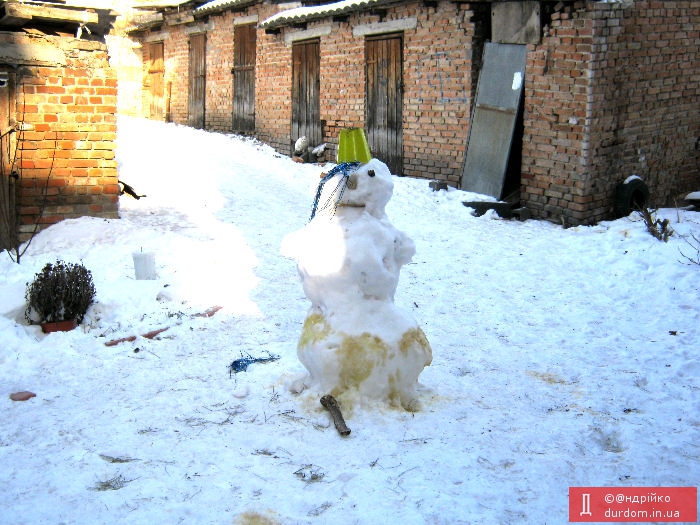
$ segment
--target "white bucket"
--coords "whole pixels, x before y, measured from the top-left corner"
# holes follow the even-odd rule
[[[132,254],[134,263],[135,275],[136,280],[156,280],[155,263],[155,254],[152,252],[134,252]]]

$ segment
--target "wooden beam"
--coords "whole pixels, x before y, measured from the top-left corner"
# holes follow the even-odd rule
[[[20,26],[32,19],[31,14],[27,13],[24,5],[18,4],[10,4],[6,3],[0,7],[0,25],[5,26]]]
[[[91,10],[78,10],[59,7],[54,7],[43,5],[31,5],[14,2],[5,2],[0,9],[0,26],[21,26],[31,21],[60,22],[65,22],[81,24],[97,24],[99,20],[97,13]]]
[[[164,19],[167,25],[172,26],[184,24],[193,23],[195,20],[192,10],[180,12],[168,12],[164,13]]]

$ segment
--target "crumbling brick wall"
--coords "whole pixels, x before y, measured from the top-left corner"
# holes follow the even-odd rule
[[[482,13],[481,5],[472,9],[467,5],[441,1],[431,8],[418,1],[390,7],[380,13],[356,13],[338,21],[330,18],[307,23],[305,29],[309,35],[320,34],[320,108],[323,125],[323,141],[331,144],[333,153],[341,130],[350,127],[364,127],[367,109],[365,103],[365,37],[352,31],[356,27],[376,25],[378,33],[397,31],[403,36],[403,141],[404,175],[443,180],[455,185],[459,182],[469,125],[469,102],[472,98],[474,57],[472,52],[475,36],[480,38],[479,25],[474,23],[475,9]],[[263,44],[259,50],[256,95],[260,100],[255,109],[260,116],[256,124],[258,137],[274,145],[282,145],[285,153],[294,137],[290,137],[291,103],[291,43],[284,40],[296,28],[285,28],[280,34],[259,36]],[[415,20],[404,27],[391,22]],[[330,31],[319,30],[329,26]]]
[[[327,158],[332,159],[341,128],[363,127],[365,122],[365,97],[364,36],[352,34],[354,26],[379,23],[416,18],[416,26],[403,31],[404,53],[404,87],[403,134],[404,174],[448,181],[455,186],[459,182],[469,124],[469,104],[474,86],[472,70],[480,57],[472,52],[473,46],[479,47],[486,35],[479,33],[480,25],[474,23],[475,12],[485,18],[483,3],[471,8],[467,5],[442,1],[426,9],[421,1],[388,8],[380,14],[357,13],[340,20],[326,19],[307,23],[302,27],[312,36],[319,27],[331,25],[330,32],[321,32],[320,106],[324,141],[332,144]],[[232,95],[233,25],[241,18],[263,20],[275,13],[278,7],[262,3],[238,11],[217,13],[185,24],[169,25],[140,37],[143,42],[161,41],[165,43],[166,82],[172,82],[171,117],[175,123],[187,124],[188,61],[187,48],[188,34],[200,27],[207,33],[207,83],[205,128],[218,131],[231,131]],[[256,136],[287,155],[296,137],[291,137],[292,47],[294,39],[284,37],[300,28],[292,27],[272,35],[259,28],[257,36],[256,91]]]
[[[425,7],[421,4],[409,4],[405,13],[398,9],[395,16],[413,16],[417,18],[416,30],[404,32],[404,175],[447,181],[456,187],[459,183],[468,134],[470,102],[473,96],[473,47],[478,25],[474,23],[475,12],[468,5],[440,2],[434,7]]]
[[[290,154],[292,109],[291,100],[292,80],[291,45],[286,44],[280,35],[268,34],[262,30],[258,30],[257,37],[255,88],[255,113],[256,137],[272,146],[285,154]],[[256,10],[260,21],[270,16],[276,11],[266,10]]]
[[[148,41],[159,41],[164,42],[164,64],[165,70],[164,75],[167,104],[170,109],[169,120],[176,123],[186,125],[188,121],[188,96],[189,74],[189,56],[188,52],[189,36],[185,31],[185,26],[177,25],[168,26],[166,30],[151,36]],[[147,78],[147,71],[144,71],[144,78]],[[149,67],[146,60],[145,67]]]
[[[207,25],[207,41],[206,58],[207,76],[205,116],[205,128],[214,130],[230,131],[232,122],[233,78],[232,74],[233,62],[233,27],[234,13],[227,12],[215,18],[210,19]]]
[[[117,88],[116,76],[109,64],[105,44],[55,36],[32,36],[16,33],[0,33],[0,46],[22,50],[18,57],[12,57],[15,85],[14,121],[21,123],[12,139],[17,152],[14,167],[19,177],[19,194],[17,198],[20,238],[24,239],[34,231],[36,223],[41,228],[64,219],[85,216],[116,218],[118,214],[118,196],[117,163],[115,159]]]
[[[589,193],[605,198],[618,182],[633,174],[640,176],[650,187],[651,206],[675,206],[677,198],[700,187],[700,3],[689,1],[637,1],[633,6],[602,4],[593,12],[597,31],[594,46],[595,59],[591,69],[593,78],[598,78],[593,91],[594,110],[591,133],[595,138],[591,166],[598,179],[598,185]]]
[[[521,199],[535,217],[571,225],[596,222],[611,217],[615,188],[629,175],[638,174],[650,185],[652,206],[673,204],[675,197],[700,185],[699,43],[700,5],[691,1],[598,2],[574,0],[541,2],[542,36],[540,43],[528,45],[525,81],[521,176]],[[285,154],[290,154],[292,105],[292,48],[294,40],[318,39],[320,46],[320,105],[324,142],[332,144],[327,158],[333,160],[340,129],[365,125],[365,33],[355,31],[363,25],[379,32],[401,32],[403,41],[403,175],[442,180],[457,187],[461,178],[473,103],[484,42],[490,38],[490,2],[437,2],[409,1],[346,15],[302,22],[270,31],[257,29],[255,135]],[[230,132],[232,123],[232,95],[233,25],[242,18],[264,21],[280,8],[279,4],[256,3],[238,11],[213,13],[196,19],[180,13],[182,21],[145,36],[145,41],[159,39],[165,43],[166,81],[172,83],[171,117],[174,122],[187,124],[188,62],[188,35],[195,31],[207,32],[207,75],[206,128]]]
[[[322,37],[320,42],[321,68],[320,74],[321,82],[320,100],[321,118],[325,123],[323,131],[324,141],[337,145],[341,130],[346,128],[365,127],[365,92],[364,39],[353,37],[352,30],[353,26],[373,19],[366,16],[356,15],[347,20],[332,24],[331,33]],[[331,156],[334,160],[337,148],[331,148]],[[328,25],[328,20],[315,23]],[[378,17],[372,17],[376,21]]]
[[[525,135],[523,143],[522,192],[524,202],[538,217],[568,224],[592,223],[611,217],[615,188],[630,175],[641,176],[650,188],[650,206],[674,205],[679,195],[696,189],[700,182],[700,61],[698,56],[700,28],[700,7],[697,2],[681,1],[672,2],[639,1],[632,3],[561,2],[550,16],[541,44],[529,47],[525,96]]]

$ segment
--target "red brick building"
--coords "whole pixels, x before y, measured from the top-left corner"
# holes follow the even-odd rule
[[[0,160],[2,218],[0,222],[2,248],[14,246],[36,230],[64,219],[87,215],[108,218],[117,217],[119,192],[115,154],[117,95],[117,75],[109,65],[107,49],[100,36],[109,31],[109,12],[27,3],[3,2],[0,11],[0,126],[2,153]]]
[[[331,143],[327,158],[331,161],[341,128],[364,127],[374,155],[388,163],[395,174],[441,180],[456,187],[518,201],[536,217],[571,225],[593,223],[612,216],[617,187],[632,174],[642,178],[650,191],[649,206],[673,205],[681,195],[700,187],[700,3],[692,1],[640,1],[612,2],[566,1],[352,0],[295,4],[254,0],[217,0],[207,3],[191,2],[160,10],[160,18],[132,33],[143,45],[144,80],[143,106],[146,116],[213,130],[250,133],[289,155],[298,136],[306,135],[312,144]]]

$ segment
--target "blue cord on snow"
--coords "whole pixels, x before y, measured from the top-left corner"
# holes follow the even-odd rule
[[[334,209],[337,207],[341,200],[346,187],[347,180],[352,173],[362,164],[358,162],[348,162],[339,164],[324,176],[319,183],[312,210],[309,222],[313,219],[318,211],[321,211],[328,207],[333,200]],[[318,206],[324,184],[337,174],[341,174],[341,180],[333,191],[328,200],[322,208],[318,210]],[[339,190],[339,195],[334,199],[332,198]]]

